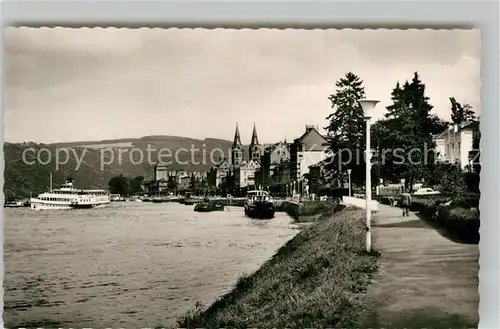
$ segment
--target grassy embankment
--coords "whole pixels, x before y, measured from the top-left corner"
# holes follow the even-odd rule
[[[198,308],[187,314],[179,320],[178,325],[183,328],[322,328],[326,327],[333,328],[352,327],[361,313],[366,309],[361,299],[376,269],[377,256],[375,252],[368,254],[364,251],[365,228],[363,211],[349,208],[331,216],[325,216],[312,225],[306,228],[281,248],[277,253],[252,275],[240,278],[232,291],[219,299],[207,309]]]
[[[464,198],[463,200],[453,201],[448,205],[444,205],[452,199],[446,196],[436,195],[438,196],[413,197],[411,209],[413,211],[419,212],[420,217],[437,229],[440,230],[452,239],[458,242],[477,244],[479,243],[479,238],[480,218],[479,211],[470,208],[478,208],[480,198],[476,197]]]

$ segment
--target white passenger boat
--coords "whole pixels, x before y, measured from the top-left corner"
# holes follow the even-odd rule
[[[68,180],[58,189],[51,189],[47,192],[41,193],[35,198],[30,198],[30,206],[32,210],[51,210],[70,209],[87,208],[102,207],[110,203],[109,193],[105,190],[83,190],[74,188],[72,180]]]

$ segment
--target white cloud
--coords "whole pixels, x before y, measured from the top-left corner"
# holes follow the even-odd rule
[[[14,141],[33,140],[43,142],[132,137],[153,134],[163,134],[202,138],[211,137],[232,139],[235,123],[239,122],[243,140],[250,140],[252,125],[256,122],[260,140],[265,143],[299,136],[307,123],[325,126],[330,107],[328,97],[335,89],[334,82],[350,70],[364,79],[368,97],[381,99],[380,110],[390,103],[390,93],[396,82],[412,78],[413,73],[418,70],[437,113],[447,119],[450,95],[479,109],[480,75],[480,37],[478,31],[316,30],[271,30],[137,29],[10,29],[5,30],[6,104],[5,122],[6,140]]]

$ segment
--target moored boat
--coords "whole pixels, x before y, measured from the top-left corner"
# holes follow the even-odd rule
[[[25,205],[26,204],[22,201],[18,201],[13,200],[5,202],[4,207],[7,208],[13,208],[24,207]]]
[[[144,201],[140,198],[142,197],[136,196],[132,196],[130,199],[131,202],[142,202]]]
[[[191,199],[185,199],[181,202],[185,205],[193,205],[197,203],[197,200]]]
[[[194,211],[201,212],[221,211],[224,211],[224,205],[214,202],[208,199],[204,199],[196,204]]]
[[[275,210],[274,205],[268,192],[263,190],[255,190],[247,192],[247,199],[244,205],[244,211],[247,216],[251,218],[258,219],[269,219],[273,218],[275,214]]]
[[[179,202],[180,203],[186,205],[193,205],[199,202],[199,199],[196,199],[192,197],[190,193],[186,193],[184,197],[185,198],[180,199]]]

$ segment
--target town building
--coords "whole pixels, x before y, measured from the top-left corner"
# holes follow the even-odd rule
[[[189,175],[185,175],[187,176],[179,176],[178,178],[178,182],[177,189],[180,191],[190,190],[192,182],[192,177]]]
[[[228,162],[228,161],[224,159],[212,167],[208,173],[208,182],[209,186],[215,187],[219,187],[225,184],[226,183],[226,179],[230,171],[231,167],[230,162]]]
[[[238,125],[236,125],[236,128],[232,146],[230,151],[231,157],[231,165],[235,166],[236,167],[240,166],[244,161],[244,148],[241,141]]]
[[[436,144],[436,162],[459,164],[462,169],[466,169],[467,166],[472,167],[475,156],[479,151],[474,142],[475,140],[479,141],[479,121],[478,121],[461,124],[463,125],[450,125],[446,130],[435,136],[434,140]]]
[[[163,180],[167,181],[169,177],[168,170],[168,166],[164,164],[158,163],[154,165],[154,181],[159,181]]]
[[[246,161],[245,156],[245,147],[242,145],[238,124],[236,128],[233,141],[230,152],[230,157],[223,159],[209,170],[208,177],[208,182],[211,187],[222,188],[237,194],[243,189],[255,187],[256,183],[255,178],[255,172],[260,169],[260,163],[263,152],[263,146],[259,143],[256,128],[254,124],[251,140],[248,150],[248,157]]]
[[[254,123],[252,135],[251,142],[249,146],[249,161],[253,161],[257,163],[260,163],[261,157],[263,153],[263,146],[259,143],[255,124]]]
[[[255,125],[248,151],[248,159],[244,158],[244,147],[241,141],[238,125],[236,128],[233,142],[230,153],[230,159],[225,159],[210,169],[208,182],[211,186],[228,188],[232,187],[236,190],[241,190],[249,188],[260,188],[269,189],[272,193],[280,195],[303,194],[304,190],[309,191],[309,184],[305,176],[309,173],[309,167],[326,159],[328,155],[328,137],[320,134],[317,126],[307,124],[305,132],[291,143],[284,141],[269,145],[264,145],[259,142]]]
[[[328,137],[320,134],[317,126],[311,125],[306,125],[306,130],[303,135],[296,139],[294,141],[290,146],[290,178],[293,180],[301,180],[304,176],[304,175],[309,173],[309,167],[326,159],[328,155],[327,152],[329,148]]]
[[[187,190],[193,187],[192,185],[202,186],[207,180],[207,173],[202,171],[197,171],[175,170],[169,169],[167,165],[160,163],[156,163],[153,168],[153,179],[144,183],[145,189],[149,195],[164,195],[171,192],[176,193],[180,191]]]
[[[169,175],[168,166],[160,163],[156,163],[153,168],[153,179],[145,183],[145,190],[151,195],[158,195],[166,193],[168,189],[168,185]]]
[[[268,186],[285,181],[284,173],[289,172],[289,168],[290,153],[289,146],[285,138],[285,141],[276,143],[265,147],[261,158],[259,170],[255,173],[257,184],[264,186]]]
[[[327,158],[313,165],[309,166],[309,173],[308,177],[309,179],[310,193],[315,193],[313,194],[319,195],[320,190],[323,188],[348,188],[348,183],[347,174],[342,175],[338,175],[330,173],[327,170],[328,165],[334,161],[334,157],[330,154]]]
[[[255,177],[256,171],[258,171],[260,167],[260,163],[256,160],[252,159],[246,162],[245,162],[234,170],[235,180],[235,188],[242,188],[251,187],[256,185]]]

